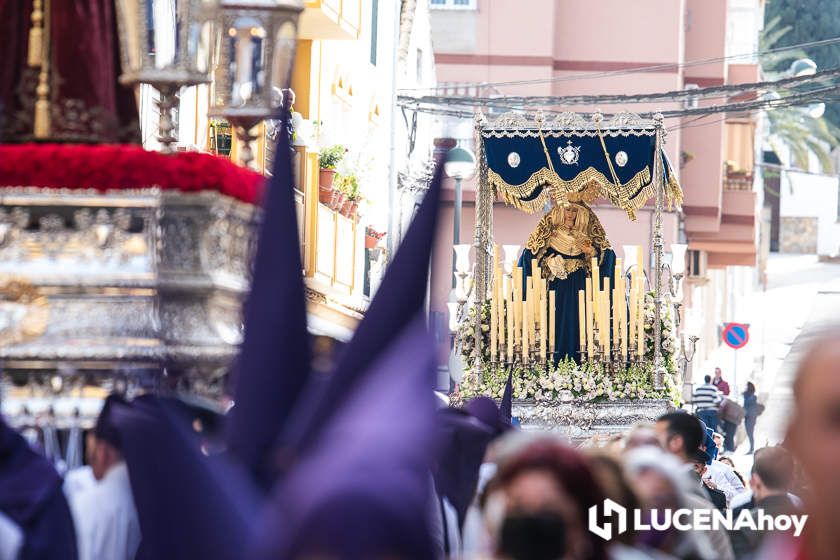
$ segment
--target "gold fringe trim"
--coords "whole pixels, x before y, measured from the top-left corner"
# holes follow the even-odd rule
[[[517,208],[533,213],[543,208],[549,197],[542,198],[547,192],[556,203],[564,204],[569,201],[569,195],[593,189],[592,183],[597,184],[604,195],[611,203],[627,212],[631,219],[635,220],[635,211],[646,203],[653,194],[649,167],[645,167],[628,181],[618,187],[602,173],[593,167],[589,167],[571,179],[564,180],[547,168],[542,168],[530,176],[528,180],[518,185],[510,185],[499,174],[492,170],[488,170],[488,180],[505,202]],[[521,199],[532,194],[538,187],[549,187],[532,201],[522,201]]]
[[[681,207],[683,202],[683,192],[681,187],[674,174],[673,170],[669,170],[669,176],[666,191],[666,195],[670,211],[674,207]]]

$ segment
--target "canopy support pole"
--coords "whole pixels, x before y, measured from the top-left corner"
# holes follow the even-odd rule
[[[664,390],[664,379],[667,374],[662,353],[661,342],[662,312],[663,301],[662,296],[663,262],[663,251],[664,245],[662,220],[664,191],[664,174],[662,152],[664,141],[663,115],[658,112],[654,118],[656,125],[655,148],[653,166],[653,177],[655,196],[655,206],[653,239],[654,257],[654,319],[653,332],[654,354],[654,386],[656,390]]]
[[[493,268],[488,266],[492,254],[493,208],[494,196],[488,180],[488,170],[481,131],[487,120],[479,110],[474,117],[475,146],[478,166],[478,173],[476,189],[475,216],[475,239],[474,243],[475,253],[474,287],[473,286],[474,304],[478,312],[476,312],[474,353],[473,357],[477,372],[480,368],[482,352],[481,310],[487,299],[487,290],[491,280],[490,276]]]

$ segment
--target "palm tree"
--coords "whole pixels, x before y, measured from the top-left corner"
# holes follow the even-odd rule
[[[821,117],[816,118],[809,114],[806,107],[781,107],[766,111],[769,125],[768,141],[773,150],[780,154],[780,148],[786,146],[790,151],[794,165],[802,169],[807,169],[810,155],[814,154],[824,172],[834,172],[834,166],[830,151],[840,145],[840,129]],[[806,57],[805,52],[800,49],[794,49],[762,55],[761,60],[763,73],[767,78],[774,79],[782,77],[784,73],[775,69],[786,66],[786,62]],[[777,16],[765,25],[759,38],[759,47],[762,52],[773,49],[780,39],[791,30],[791,26],[779,27],[780,17]]]

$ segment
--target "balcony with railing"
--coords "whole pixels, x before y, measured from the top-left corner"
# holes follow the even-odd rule
[[[740,173],[735,173],[731,174],[725,174],[723,181],[723,187],[725,191],[752,191],[753,189],[754,179],[752,174]]]

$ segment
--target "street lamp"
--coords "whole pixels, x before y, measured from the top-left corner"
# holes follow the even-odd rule
[[[470,178],[474,174],[476,160],[475,156],[470,150],[457,146],[448,151],[446,155],[446,161],[444,164],[444,171],[447,176],[455,180],[454,216],[453,219],[453,244],[456,246],[460,244],[460,225],[462,206],[462,197],[461,184],[462,180]],[[452,282],[453,288],[456,287],[456,283],[455,274],[457,270],[456,265],[456,254],[453,252],[453,260],[452,269],[453,277]]]
[[[790,75],[796,77],[810,76],[816,74],[818,68],[816,63],[812,60],[808,58],[801,58],[792,62],[789,71]]]
[[[251,143],[255,138],[250,130],[264,120],[273,116],[283,101],[274,92],[288,87],[295,52],[298,16],[303,9],[302,0],[221,0],[221,24],[216,35],[216,80],[209,115],[224,117],[235,129],[239,140],[243,143],[240,162],[246,167],[253,159]]]

